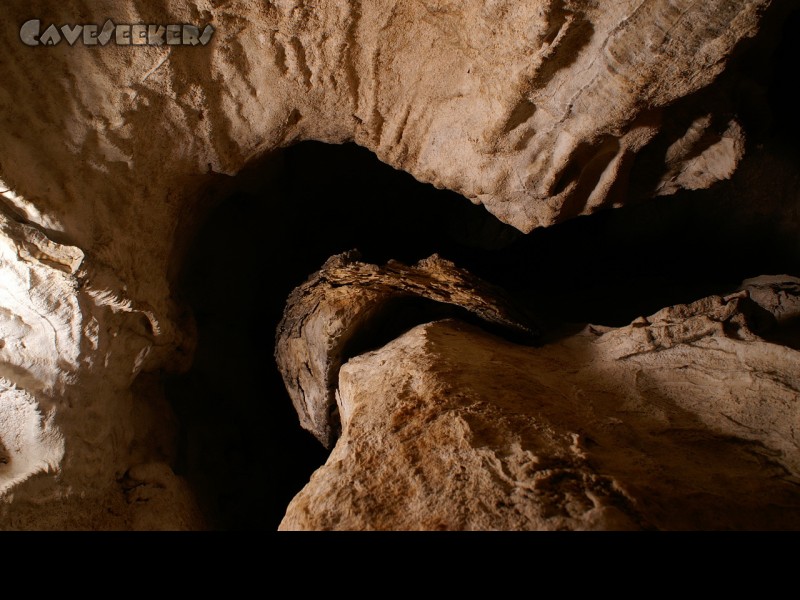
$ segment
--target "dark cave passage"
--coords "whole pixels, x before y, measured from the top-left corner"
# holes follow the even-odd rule
[[[327,457],[327,451],[309,434],[301,429],[273,358],[275,331],[289,293],[334,254],[358,247],[366,261],[382,263],[392,258],[412,263],[437,251],[454,259],[473,261],[522,236],[457,194],[421,184],[411,176],[383,164],[368,151],[354,145],[334,146],[305,142],[269,157],[236,178],[237,191],[212,211],[193,244],[180,279],[178,296],[192,308],[200,337],[191,372],[167,380],[167,393],[181,425],[177,473],[187,476],[194,488],[213,529],[276,529],[289,501]]]
[[[548,325],[588,322],[618,327],[664,307],[734,290],[744,279],[764,274],[800,275],[800,156],[795,143],[800,120],[794,108],[797,92],[786,77],[800,53],[794,32],[800,23],[800,12],[794,12],[782,26],[785,33],[773,56],[771,72],[750,69],[738,108],[749,132],[746,157],[730,181],[720,182],[708,190],[681,193],[598,213],[524,235],[453,192],[437,189],[380,162],[371,152],[351,144],[336,146],[304,142],[259,161],[233,179],[234,189],[209,215],[192,243],[175,294],[193,310],[200,337],[192,369],[185,375],[168,377],[165,388],[180,424],[177,473],[186,476],[195,490],[212,529],[275,530],[289,502],[326,458],[328,452],[300,426],[273,359],[275,329],[289,293],[334,254],[357,248],[365,261],[381,264],[392,258],[409,264],[435,253],[510,291]]]
[[[748,132],[746,157],[731,179],[706,190],[682,193],[576,219],[524,235],[453,192],[439,190],[378,161],[372,153],[353,144],[334,146],[313,142],[302,143],[262,159],[234,179],[235,190],[211,212],[188,253],[175,295],[192,307],[200,336],[191,372],[167,379],[167,392],[180,423],[178,473],[188,477],[213,529],[276,529],[289,501],[328,455],[311,435],[301,430],[273,358],[275,330],[290,292],[335,253],[357,248],[365,261],[381,264],[392,258],[410,264],[435,252],[516,295],[548,325],[588,322],[618,327],[664,307],[734,290],[743,279],[765,274],[800,275],[800,154],[795,145],[800,119],[794,109],[797,92],[787,75],[800,56],[795,30],[800,24],[800,10],[778,25],[784,32],[764,71],[756,54],[744,55],[741,80],[732,87],[734,105]]]
[[[742,189],[770,177],[773,161],[754,161],[732,180],[707,191],[664,198],[627,208],[603,212],[524,235],[492,218],[484,209],[451,192],[438,190],[379,162],[370,152],[354,145],[334,146],[303,142],[252,168],[274,174],[256,185],[246,185],[216,208],[197,238],[183,274],[181,295],[193,308],[199,332],[199,343],[192,371],[168,380],[168,393],[181,425],[179,473],[188,476],[214,529],[275,529],[291,499],[328,455],[311,435],[301,430],[273,359],[274,333],[289,292],[333,254],[357,247],[368,261],[382,263],[393,257],[409,264],[434,252],[513,292],[553,326],[563,321],[621,325],[666,306],[734,289],[743,279],[765,273],[799,274],[795,238],[773,211],[759,220],[744,205]]]

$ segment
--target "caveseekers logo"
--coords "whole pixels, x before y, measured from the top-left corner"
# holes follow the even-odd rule
[[[43,29],[40,19],[32,19],[25,22],[20,29],[20,40],[28,46],[56,46],[63,41],[73,47],[78,41],[87,46],[104,46],[111,42],[121,46],[140,45],[159,46],[163,45],[204,46],[209,43],[215,31],[214,27],[209,24],[202,28],[187,24],[116,24],[108,18],[101,28],[96,24],[66,24],[59,26],[52,24]]]

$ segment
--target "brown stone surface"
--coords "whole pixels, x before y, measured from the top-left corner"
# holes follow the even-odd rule
[[[714,82],[738,44],[757,33],[761,13],[772,3],[767,0],[715,0],[707,2],[653,0],[600,3],[582,0],[468,1],[273,2],[139,1],[124,6],[113,0],[90,3],[35,1],[3,7],[0,111],[4,116],[0,130],[1,179],[34,204],[46,226],[68,233],[74,244],[114,265],[122,279],[144,291],[154,278],[149,262],[128,264],[122,257],[143,249],[158,265],[166,261],[171,234],[191,211],[190,202],[211,174],[235,174],[252,158],[300,140],[354,141],[374,151],[383,161],[483,204],[502,220],[524,231],[627,200],[622,194],[634,155],[662,129],[666,107]],[[93,47],[61,45],[50,48],[24,46],[19,39],[19,24],[37,14],[48,23],[103,22],[110,15],[118,22],[182,22],[213,25],[217,32],[206,47]],[[688,113],[687,129],[677,132],[661,167],[671,189],[700,187],[729,176],[742,152],[736,121],[712,125],[707,98]]]
[[[726,298],[712,297],[687,305],[675,306],[616,330],[589,326],[534,348],[514,344],[457,321],[447,320],[419,326],[380,349],[352,359],[341,368],[338,396],[344,431],[330,457],[288,507],[281,529],[796,529],[800,527],[800,450],[797,424],[800,417],[800,356],[796,350],[763,341],[749,327],[772,320],[743,293]]]
[[[401,334],[404,328],[425,320],[451,306],[463,308],[479,318],[522,335],[532,337],[537,334],[531,318],[505,298],[502,290],[493,287],[438,256],[432,256],[410,267],[394,261],[383,267],[357,261],[358,255],[351,252],[333,257],[317,272],[291,294],[276,336],[276,360],[303,427],[311,432],[326,446],[331,447],[339,432],[339,417],[336,411],[335,395],[340,367],[344,360],[374,344],[383,336]]]
[[[800,278],[787,275],[774,275],[772,276],[761,276],[745,280],[742,284],[742,289],[747,291],[750,298],[773,315],[778,322],[785,325],[789,325],[797,321],[800,316]]]
[[[765,0],[630,0],[608,3],[572,0],[466,2],[391,0],[360,2],[138,0],[125,4],[112,0],[33,0],[0,7],[0,450],[0,528],[201,528],[182,480],[171,473],[175,434],[168,404],[157,387],[131,392],[143,374],[183,370],[190,362],[195,335],[171,285],[209,199],[220,197],[234,175],[273,151],[303,140],[359,143],[390,164],[436,186],[457,191],[523,232],[631,201],[641,196],[705,187],[731,174],[743,154],[742,124],[703,94],[718,79],[742,45],[758,34],[763,16],[791,3]],[[38,15],[44,26],[83,23],[211,23],[217,30],[209,46],[86,47],[82,44],[32,48],[20,42],[20,24]],[[632,162],[656,141],[642,186]],[[129,480],[139,476],[151,490],[131,494]],[[644,194],[625,194],[628,183]]]

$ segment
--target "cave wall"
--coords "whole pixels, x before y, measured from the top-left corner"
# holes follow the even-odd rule
[[[52,2],[37,0],[0,8],[0,176],[4,190],[0,207],[2,432],[0,491],[7,500],[0,512],[8,527],[200,527],[202,521],[183,482],[171,473],[169,412],[157,385],[135,398],[131,386],[141,372],[186,369],[195,343],[189,317],[172,295],[171,281],[207,203],[224,194],[231,177],[269,152],[302,140],[359,143],[390,165],[480,203],[501,220],[524,232],[645,196],[704,187],[731,176],[745,149],[741,123],[720,108],[726,101],[704,94],[768,18],[775,21],[786,3],[762,1],[662,1],[600,3],[556,0],[522,4],[514,2],[210,2]],[[48,23],[102,23],[110,16],[116,22],[213,24],[216,33],[208,46],[52,46],[27,46],[20,41],[20,24],[34,17]],[[639,182],[634,160],[653,141],[666,150],[650,153],[645,180]],[[42,504],[60,506],[43,517]]]

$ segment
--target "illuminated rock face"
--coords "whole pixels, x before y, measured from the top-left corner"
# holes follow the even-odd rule
[[[404,327],[458,309],[483,321],[486,325],[499,327],[517,335],[533,338],[537,333],[532,318],[506,300],[502,292],[435,255],[412,267],[395,262],[382,267],[360,262],[352,253],[334,256],[302,286],[290,296],[276,339],[276,360],[303,427],[310,431],[326,447],[332,446],[340,430],[335,396],[338,388],[339,368],[345,360],[377,343],[380,338],[402,333]]]
[[[341,367],[338,394],[343,433],[329,459],[291,503],[281,529],[515,529],[795,529],[800,526],[800,441],[795,425],[800,415],[800,379],[797,350],[763,341],[749,327],[769,327],[773,316],[742,293],[724,298],[712,296],[689,305],[671,307],[619,329],[593,327],[534,348],[511,343],[458,321],[448,320],[420,325],[380,349],[355,357]],[[768,296],[761,288],[761,300],[767,307],[782,295],[795,301],[796,279]]]
[[[179,1],[119,3],[33,0],[17,7],[3,7],[0,31],[0,289],[0,526],[5,528],[202,527],[185,482],[170,472],[174,431],[168,406],[157,388],[130,392],[141,373],[184,369],[191,358],[194,337],[169,284],[202,217],[201,200],[220,194],[231,176],[269,152],[302,140],[354,141],[374,151],[380,159],[427,182],[459,192],[523,232],[628,201],[628,188],[645,196],[706,187],[731,175],[743,154],[743,128],[718,97],[704,95],[742,45],[758,33],[762,13],[776,10],[768,0],[693,2],[656,0],[604,3],[563,0],[475,2],[187,2]],[[40,17],[43,27],[97,23],[99,32],[109,15],[118,24],[171,24],[214,25],[213,37],[195,45],[132,46],[68,43],[32,46],[23,22]],[[634,168],[637,155],[656,146],[647,164],[646,178]]]

